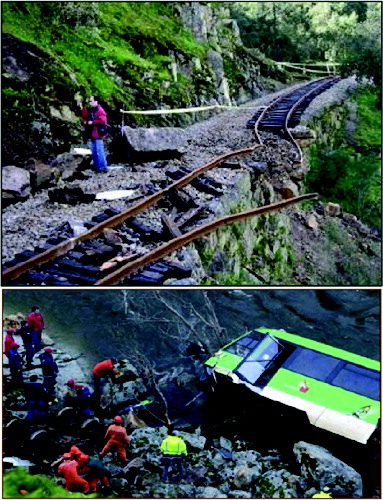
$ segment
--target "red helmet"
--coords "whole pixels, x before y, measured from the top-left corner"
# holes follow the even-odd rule
[[[69,453],[64,453],[63,456],[64,459],[70,459],[71,458],[71,454]]]
[[[69,379],[66,384],[67,385],[69,386],[74,385],[75,381],[73,379]]]
[[[120,416],[115,416],[113,420],[114,420],[115,423],[121,424],[122,422],[122,417]]]
[[[46,352],[54,352],[55,350],[50,347],[45,347],[44,350]]]

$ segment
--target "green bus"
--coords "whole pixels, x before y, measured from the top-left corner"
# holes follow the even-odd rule
[[[380,362],[285,331],[262,327],[244,334],[223,347],[205,362],[207,373],[217,379],[216,374],[223,375],[236,384],[243,384],[259,395],[303,411],[307,414],[310,424],[364,444],[366,443],[378,425],[380,417]]]

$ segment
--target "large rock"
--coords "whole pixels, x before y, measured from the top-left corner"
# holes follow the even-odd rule
[[[315,131],[311,129],[306,126],[300,125],[299,125],[294,128],[289,130],[294,138],[299,139],[310,139],[314,140],[316,139],[316,135]]]
[[[179,156],[186,152],[186,144],[185,133],[183,129],[174,127],[161,127],[139,128],[133,128],[126,126],[123,129],[123,135],[127,142],[127,145],[131,156],[147,156],[149,155],[153,158],[169,158]]]
[[[32,158],[28,160],[26,166],[30,173],[31,186],[34,192],[38,191],[40,189],[54,186],[57,182],[52,167],[39,160]]]
[[[219,489],[209,486],[204,488],[203,492],[199,495],[198,494],[197,498],[228,498],[226,494],[222,493]]]
[[[322,447],[301,441],[294,445],[293,451],[301,468],[301,474],[309,480],[315,482],[319,489],[323,489],[324,486],[328,486],[339,496],[343,498],[361,498],[363,494],[363,487],[361,475],[350,466],[333,456],[329,451]]]
[[[182,437],[187,445],[188,449],[188,450],[199,451],[203,450],[205,446],[206,442],[206,438],[198,433],[192,434],[184,432],[180,432],[181,437]]]
[[[30,177],[30,172],[22,168],[14,166],[6,166],[2,168],[2,198],[18,201],[24,200],[28,198],[31,192]]]
[[[290,180],[287,180],[280,186],[278,190],[279,190],[281,194],[283,199],[288,199],[293,198],[299,196],[299,191],[298,187],[295,183]]]

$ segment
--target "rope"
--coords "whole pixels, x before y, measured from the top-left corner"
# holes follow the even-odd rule
[[[209,106],[205,106],[190,108],[169,109],[149,110],[128,110],[120,109],[121,114],[133,114],[146,115],[169,114],[175,114],[195,112],[211,110],[218,109],[245,110],[254,110],[254,107],[246,107],[226,105],[213,105]]]

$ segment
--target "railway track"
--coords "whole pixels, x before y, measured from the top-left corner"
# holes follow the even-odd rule
[[[297,162],[301,163],[303,158],[301,149],[291,134],[290,130],[298,125],[301,117],[304,111],[315,97],[339,81],[340,77],[330,77],[317,80],[287,94],[281,96],[272,101],[269,105],[258,109],[252,118],[247,122],[246,127],[254,130],[255,135],[259,144],[263,144],[261,136],[259,132],[264,131],[272,132],[288,139],[295,147],[298,153],[297,158]]]
[[[170,278],[182,279],[191,275],[191,269],[165,258],[190,242],[215,230],[219,227],[251,217],[279,210],[304,200],[315,198],[316,194],[303,195],[266,206],[252,209],[195,226],[201,218],[201,207],[193,206],[193,200],[185,199],[180,190],[190,183],[200,190],[218,197],[223,194],[222,187],[205,173],[233,158],[251,154],[263,145],[261,131],[271,131],[287,135],[302,155],[299,148],[288,130],[296,124],[303,110],[314,97],[338,80],[334,78],[326,78],[315,82],[274,100],[270,105],[259,110],[247,124],[247,128],[253,128],[258,142],[254,147],[237,150],[216,158],[212,161],[192,171],[181,167],[177,172],[167,172],[172,181],[163,189],[151,195],[120,213],[109,209],[85,224],[87,231],[77,236],[66,233],[50,239],[32,251],[21,252],[3,266],[2,286],[26,286],[47,285],[51,286],[108,285],[126,284],[133,285],[160,285]],[[138,222],[135,216],[164,201],[171,205],[173,217],[164,216],[162,230],[158,231]],[[137,237],[147,245],[144,251],[121,255],[121,243],[110,243],[106,237],[106,232],[117,228],[119,237],[126,244]],[[95,249],[95,241],[99,245],[107,245],[109,250],[98,255]],[[194,224],[194,229],[187,231],[187,227]]]

